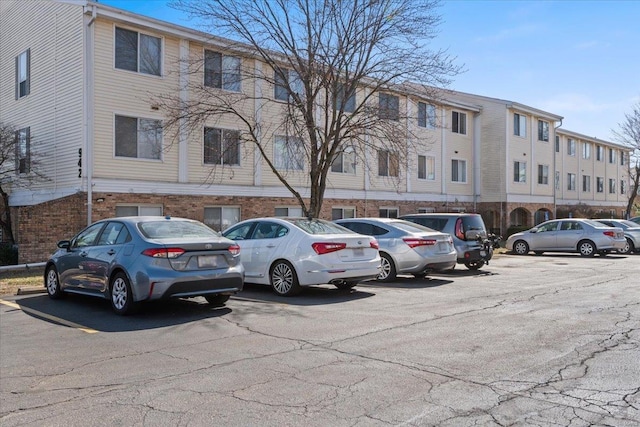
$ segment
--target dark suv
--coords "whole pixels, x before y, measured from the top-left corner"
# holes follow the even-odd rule
[[[463,264],[470,270],[476,270],[480,268],[492,258],[492,249],[487,250],[481,241],[487,238],[486,228],[482,218],[479,214],[461,213],[424,213],[405,215],[399,218],[416,223],[438,231],[449,233],[453,239],[457,254],[457,262]]]

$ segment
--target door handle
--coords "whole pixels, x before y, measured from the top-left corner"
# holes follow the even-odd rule
[[[82,257],[86,257],[88,255],[86,251],[85,253],[84,250],[82,253],[81,251],[79,255]]]
[[[270,244],[268,245],[266,245],[266,247],[272,249],[270,248],[275,248],[276,246],[277,245]]]
[[[111,249],[106,253],[109,255],[113,255],[117,252],[115,250]]]

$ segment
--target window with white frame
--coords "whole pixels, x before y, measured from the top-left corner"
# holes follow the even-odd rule
[[[116,27],[115,32],[115,68],[146,74],[161,76],[162,52],[162,42],[161,38],[152,36],[123,28]]]
[[[570,156],[575,156],[576,154],[576,141],[573,139],[569,138],[567,141],[567,154]]]
[[[547,185],[548,185],[549,177],[549,166],[540,164],[538,166],[538,184]]]
[[[217,165],[239,165],[240,151],[240,132],[236,130],[230,130],[204,127],[204,164]]]
[[[466,113],[459,112],[455,111],[452,111],[452,123],[451,128],[453,133],[463,134],[467,134],[466,125]]]
[[[560,171],[555,171],[555,179],[554,177],[555,183],[555,188],[556,190],[560,190],[561,184],[560,178],[561,179]]]
[[[399,97],[397,96],[385,93],[379,93],[379,109],[378,114],[379,118],[384,119],[398,121],[399,119]]]
[[[567,176],[567,190],[571,191],[575,191],[576,189],[576,174],[572,173],[568,173]]]
[[[31,169],[31,154],[30,127],[20,129],[15,132],[15,169],[17,174],[28,174]]]
[[[399,215],[399,209],[396,207],[383,207],[379,208],[379,217],[382,218],[397,218]]]
[[[347,146],[342,152],[338,153],[331,166],[331,171],[337,173],[356,174],[356,156],[354,148],[351,146]]]
[[[205,50],[204,67],[204,82],[205,86],[218,88],[239,93],[241,89],[241,58],[234,56],[224,55],[218,52]]]
[[[434,105],[422,102],[418,102],[418,126],[421,127],[431,129],[435,129],[436,125],[436,109]]]
[[[305,158],[304,146],[302,140],[296,137],[276,136],[274,146],[274,164],[277,170],[303,170]]]
[[[223,231],[240,221],[240,207],[230,206],[217,206],[213,207],[204,207],[204,218],[203,222],[211,228],[219,232]]]
[[[526,162],[514,161],[514,182],[525,183],[526,181]]]
[[[275,86],[274,89],[274,97],[276,100],[289,101],[292,94],[296,94],[302,98],[304,95],[304,85],[299,75],[296,71],[287,69],[281,69],[278,71],[274,71]]]
[[[397,154],[393,152],[386,150],[379,149],[377,153],[378,153],[378,176],[386,176],[395,177],[399,176],[399,159]]]
[[[626,182],[625,180],[621,180],[620,183],[620,194],[622,195],[626,195],[627,190],[626,186]]]
[[[609,155],[609,162],[610,164],[614,164],[616,161],[616,152],[614,149],[610,148],[609,149],[608,151]]]
[[[303,216],[303,212],[301,207],[276,207],[274,210],[274,216],[279,217],[301,217]]]
[[[516,113],[514,113],[514,135],[522,137],[526,137],[526,120],[527,120],[526,116]]]
[[[344,219],[349,218],[355,218],[355,214],[356,210],[354,207],[335,207],[333,208],[332,209],[332,220]]]
[[[163,216],[163,207],[160,205],[116,205],[116,217],[135,216]]]
[[[28,95],[30,92],[30,49],[27,50],[18,55],[15,59],[15,99],[18,99]]]
[[[341,107],[343,112],[351,113],[355,111],[356,101],[355,90],[346,98],[345,88],[342,83],[338,83],[337,90],[335,96],[335,102],[334,109],[339,110]]]
[[[591,143],[587,142],[583,142],[583,146],[582,144],[583,150],[582,155],[583,159],[590,159],[591,155]]]
[[[591,176],[587,175],[583,175],[582,178],[582,191],[585,192],[591,192],[590,181]]]
[[[467,179],[467,170],[466,172],[467,165],[465,160],[456,159],[452,159],[451,164],[451,178],[452,182],[466,183]]]
[[[428,208],[418,208],[417,212],[420,213],[433,213],[435,212],[435,208],[431,207],[426,207]]]
[[[614,179],[610,178],[608,182],[609,186],[609,193],[611,194],[615,194],[616,192],[616,179]]]
[[[604,191],[604,178],[602,177],[597,177],[596,180],[596,191],[599,193],[603,193]]]
[[[620,165],[623,166],[626,164],[626,159],[625,152],[621,150],[620,151]]]
[[[418,158],[418,179],[431,180],[435,180],[435,157],[431,156],[427,156],[419,155]]]
[[[538,140],[548,142],[549,140],[549,123],[545,121],[539,120],[538,121]]]
[[[599,145],[597,145],[596,148],[596,160],[599,161],[604,161],[604,147]]]
[[[555,152],[558,153],[560,152],[560,138],[557,134],[555,137]]]
[[[161,160],[162,144],[162,121],[160,120],[131,117],[115,115],[115,157],[122,157]]]

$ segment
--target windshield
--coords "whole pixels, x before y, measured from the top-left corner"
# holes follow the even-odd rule
[[[352,231],[335,223],[317,219],[313,219],[299,218],[295,219],[291,218],[286,220],[309,234],[315,235],[332,234],[356,234]]]

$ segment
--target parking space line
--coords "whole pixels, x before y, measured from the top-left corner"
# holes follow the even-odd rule
[[[55,316],[50,315],[37,310],[22,306],[13,302],[7,301],[0,298],[0,304],[2,304],[34,315],[54,322],[62,325],[74,328],[89,334],[98,333],[98,331],[73,322],[68,321]]]

